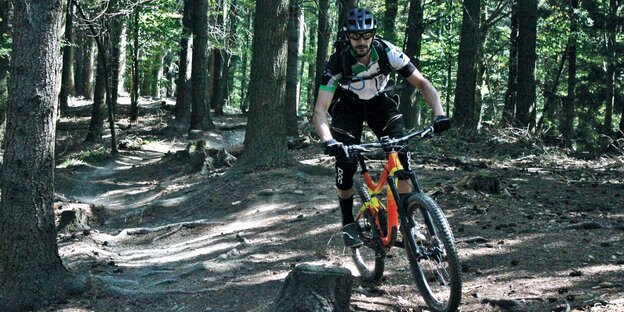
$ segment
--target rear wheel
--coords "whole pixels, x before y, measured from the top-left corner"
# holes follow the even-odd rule
[[[417,193],[410,196],[406,202],[407,217],[411,219],[409,223],[401,226],[412,274],[419,289],[428,306],[434,311],[442,312],[455,311],[461,302],[461,273],[460,264],[452,232],[444,214],[432,198],[422,193]]]
[[[357,222],[358,229],[360,237],[364,244],[360,247],[352,250],[352,258],[363,280],[370,282],[377,282],[382,278],[384,269],[384,258],[382,244],[379,231],[375,222],[375,217],[371,211],[366,210]],[[361,182],[357,181],[355,187],[362,202],[370,201],[370,197]]]

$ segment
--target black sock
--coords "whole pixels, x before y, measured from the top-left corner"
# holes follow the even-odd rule
[[[351,198],[343,199],[339,197],[339,203],[342,215],[342,220],[343,226],[350,223],[354,223],[353,210],[352,212],[353,206],[353,196],[349,197]]]

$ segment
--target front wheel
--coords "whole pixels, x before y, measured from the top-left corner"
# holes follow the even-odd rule
[[[411,271],[418,288],[427,304],[433,311],[442,312],[456,311],[461,301],[461,268],[452,232],[447,220],[440,208],[431,197],[422,193],[414,193],[407,199],[405,208],[407,224],[402,224],[401,228],[404,239]]]

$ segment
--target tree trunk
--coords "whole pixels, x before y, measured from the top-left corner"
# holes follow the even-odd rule
[[[307,104],[310,109],[314,107],[315,103],[315,96],[316,92],[315,85],[315,68],[316,62],[310,61],[308,64],[308,68],[307,72],[308,78],[308,85],[306,86],[307,90]],[[316,43],[317,29],[316,24],[313,20],[308,24],[309,30],[309,40],[307,45],[308,47],[308,51],[306,54],[313,56],[314,50],[317,46]]]
[[[612,132],[613,116],[613,110],[615,103],[615,96],[614,87],[616,75],[616,63],[617,57],[616,46],[617,10],[616,0],[609,0],[609,15],[607,18],[607,33],[605,37],[606,39],[607,62],[605,103],[606,101],[605,117],[603,127],[603,131],[608,134]]]
[[[354,9],[356,6],[355,0],[338,0],[339,10],[338,29],[342,28],[345,21],[346,13],[350,10]],[[319,24],[319,29],[321,29],[321,24]],[[316,86],[315,90],[317,90],[319,86]],[[321,0],[319,1],[323,1],[325,0]],[[323,10],[321,7],[321,11]],[[340,31],[337,33],[341,33]]]
[[[469,130],[476,130],[477,126],[477,122],[475,114],[475,108],[476,74],[476,60],[478,49],[478,38],[480,10],[480,0],[465,0],[463,8],[463,15],[460,39],[459,60],[456,84],[455,98],[453,119],[454,123]]]
[[[102,62],[98,62],[96,68],[96,78],[94,100],[92,107],[90,123],[87,135],[85,141],[94,143],[102,141],[102,137],[104,130],[105,109],[104,102],[105,104],[106,82],[106,71]]]
[[[538,5],[536,0],[521,0],[518,6],[518,62],[517,85],[517,95],[516,118],[519,127],[533,129],[535,125],[535,119],[531,117],[531,112],[534,108],[536,103],[536,89],[535,74],[536,52],[537,9]]]
[[[218,116],[223,116],[224,112],[223,111],[224,102],[223,104],[223,98],[225,91],[225,83],[227,82],[222,80],[224,65],[224,60],[226,53],[223,49],[213,49],[213,66],[211,78],[212,90],[210,103],[215,115]],[[221,18],[219,23],[222,23]],[[217,27],[222,27],[222,24]]]
[[[173,58],[171,52],[168,50],[164,59],[164,76],[166,81],[165,90],[165,98],[169,98],[173,97],[173,93],[174,79],[173,80],[174,71]]]
[[[508,81],[507,90],[505,94],[505,104],[503,114],[502,124],[507,125],[515,124],[514,120],[517,103],[517,81],[518,59],[518,0],[512,0],[510,35],[510,43],[508,73]]]
[[[62,300],[77,292],[84,290],[85,282],[74,277],[64,267],[58,252],[53,212],[54,186],[56,112],[60,88],[61,60],[61,43],[62,15],[66,3],[62,0],[14,1],[13,36],[9,87],[8,114],[4,147],[2,178],[2,192],[0,206],[0,281],[0,311],[20,311],[35,310],[49,302]]]
[[[244,144],[245,148],[236,166],[237,170],[242,172],[254,170],[259,167],[263,168],[281,166],[288,162],[287,143],[283,114],[286,78],[287,42],[287,28],[289,12],[288,7],[288,0],[257,0],[253,39],[253,55],[251,69],[250,89],[255,91],[250,95],[250,111]],[[268,55],[265,51],[272,51]]]
[[[123,16],[119,15],[112,18],[110,22],[111,38],[111,61],[109,65],[110,89],[110,95],[114,111],[116,109],[118,100],[120,79],[121,75],[122,47],[122,34],[123,34],[125,25]],[[114,12],[118,12],[118,1],[113,1],[111,5],[114,9]],[[125,51],[124,47],[123,51]]]
[[[447,114],[449,114],[451,110],[450,107],[451,103],[451,99],[453,87],[452,82],[453,82],[452,75],[453,65],[455,62],[454,56],[454,52],[452,48],[453,44],[453,37],[454,31],[453,27],[454,23],[454,14],[449,14],[446,30],[446,35],[447,39],[445,51],[446,63],[446,82],[445,87],[446,93],[445,97],[446,109]],[[448,0],[447,5],[447,11],[452,13],[453,4],[453,0]]]
[[[154,91],[154,95],[157,99],[162,97],[162,92],[161,81],[163,80],[164,74],[163,68],[164,66],[164,56],[162,51],[156,55],[154,65],[152,68],[152,85],[151,87]]]
[[[300,47],[301,23],[302,14],[299,5],[299,0],[290,0],[289,10],[288,31],[288,49],[287,72],[286,84],[285,109],[285,122],[287,135],[293,136],[297,136],[298,132],[297,117],[298,112],[300,87],[299,74],[299,69],[301,65]]]
[[[133,41],[132,48],[132,60],[131,73],[132,75],[131,84],[132,87],[131,94],[130,120],[135,122],[138,118],[138,112],[139,90],[139,68],[140,64],[139,57],[139,36],[140,6],[136,6],[134,10],[132,20],[132,37]]]
[[[175,118],[179,125],[187,125],[190,120],[192,98],[190,78],[191,71],[189,65],[191,61],[192,51],[192,31],[193,27],[192,20],[192,5],[193,0],[184,0],[183,19],[183,25],[181,43],[181,48],[179,56],[178,74],[175,109]]]
[[[95,58],[96,48],[93,39],[89,36],[85,36],[85,46],[87,50],[85,54],[84,69],[84,93],[86,99],[94,99],[94,93],[93,80],[94,82],[93,74],[93,70],[95,66]]]
[[[316,62],[315,81],[315,85],[314,89],[316,94],[316,90],[318,90],[321,82],[327,60],[328,48],[329,44],[330,32],[329,7],[329,0],[319,0],[319,13],[318,24],[317,47]],[[316,102],[316,95],[313,104],[317,103]]]
[[[190,130],[207,130],[215,128],[212,119],[209,105],[208,78],[206,74],[208,71],[208,25],[207,17],[208,7],[208,0],[193,0],[193,15],[192,19],[194,40],[193,45],[191,82],[192,84],[192,110]]]
[[[248,78],[247,71],[249,67],[249,62],[248,49],[243,49],[242,64],[242,74],[240,96],[240,106],[242,114],[245,115],[247,114],[249,108],[248,97]],[[246,29],[252,29],[251,14],[248,14],[246,18]],[[244,41],[246,47],[250,45],[248,32],[244,32]]]
[[[415,66],[420,69],[420,58],[422,42],[423,26],[423,9],[421,0],[411,0],[410,4],[406,34],[407,39],[405,52]],[[415,92],[415,90],[411,84],[405,80],[402,83],[403,86],[400,93],[400,109],[403,116],[403,120],[405,128],[408,129],[414,128],[418,123],[420,110],[418,108],[417,102],[413,101]]]
[[[385,39],[391,42],[395,42],[396,38],[396,30],[395,26],[397,22],[398,8],[398,0],[385,0],[386,10],[383,21],[383,35]],[[409,23],[409,17],[408,20]]]
[[[578,15],[576,11],[578,8],[578,0],[570,0],[569,16],[570,18],[570,34],[568,40],[568,92],[566,102],[564,106],[562,126],[561,134],[562,134],[565,146],[570,146],[571,144],[575,114],[575,101],[576,79],[576,39],[578,28],[577,22],[578,20]]]
[[[65,14],[66,18],[65,25],[65,32],[64,37],[65,45],[63,48],[63,64],[60,96],[60,110],[62,114],[66,112],[69,106],[68,101],[68,97],[74,93],[74,49],[72,45],[74,44],[73,27],[73,13],[74,7],[72,1],[68,1]]]
[[[234,81],[238,60],[238,56],[228,52],[227,61],[227,71],[224,72],[224,79],[227,80],[226,93],[224,96],[225,100],[227,106],[231,107],[233,106],[232,99],[232,95],[234,88]],[[231,51],[237,44],[236,39],[237,29],[238,23],[236,22],[238,14],[240,14],[236,0],[232,0],[231,6],[229,10],[228,25],[229,32],[228,33],[228,39],[227,43],[228,47],[227,51]]]
[[[122,21],[120,26],[119,43],[119,58],[118,62],[119,70],[117,88],[117,94],[126,94],[125,83],[126,70],[127,56],[127,36],[128,26],[125,21],[125,17],[121,17]],[[139,8],[140,6],[138,5],[134,8]]]

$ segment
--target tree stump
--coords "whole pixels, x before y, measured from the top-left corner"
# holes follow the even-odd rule
[[[303,264],[295,267],[288,275],[279,297],[272,310],[278,312],[320,312],[325,311],[346,312],[350,311],[350,300],[353,278],[349,270],[345,268],[332,267],[332,268]]]
[[[55,224],[57,228],[57,231],[78,231],[88,229],[90,229],[91,218],[93,214],[92,211],[93,206],[89,204],[70,203],[64,202],[66,203],[55,203]]]

